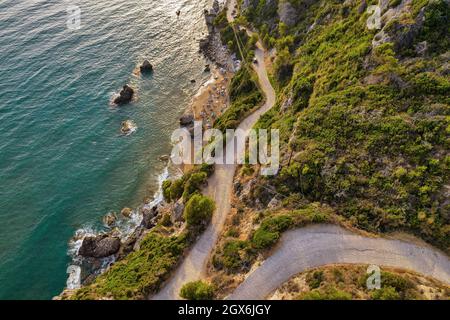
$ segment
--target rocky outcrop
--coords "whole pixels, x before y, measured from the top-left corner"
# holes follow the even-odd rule
[[[404,49],[412,47],[424,24],[425,18],[425,8],[422,9],[412,22],[401,18],[406,14],[409,14],[411,9],[408,4],[410,4],[412,0],[403,0],[401,4],[395,8],[391,8],[384,13],[381,19],[383,24],[382,30],[376,34],[372,42],[373,47],[377,47],[385,43],[390,42],[394,43],[394,48],[396,52],[400,52]]]
[[[208,35],[204,38],[199,41],[199,49],[202,54],[208,59],[216,65],[229,71],[234,71],[234,65],[229,51],[226,46],[222,44],[219,30],[215,27],[214,23],[215,19],[220,11],[220,7],[219,2],[215,3],[213,7],[210,11],[206,10],[204,12],[206,24],[208,28]],[[207,70],[211,68],[205,68],[205,71],[209,71]]]
[[[220,5],[218,0],[214,0],[212,8],[212,11],[211,12],[217,15],[218,13],[219,15],[220,9]]]
[[[195,135],[194,134],[194,130],[195,126],[194,117],[192,114],[188,114],[183,116],[180,118],[180,127],[185,128],[190,132],[191,136]]]
[[[111,212],[107,214],[103,217],[103,222],[105,225],[109,227],[113,227],[116,223],[117,219],[117,215],[113,212]]]
[[[147,60],[145,60],[140,67],[141,74],[142,73],[151,73],[153,70],[153,65]]]
[[[130,218],[132,213],[132,210],[131,209],[126,207],[127,208],[123,208],[121,211],[121,215],[126,218]]]
[[[121,130],[122,134],[126,134],[127,135],[131,133],[136,130],[136,126],[134,122],[131,120],[127,120],[123,122],[122,122],[121,126]]]
[[[118,105],[121,105],[129,103],[132,101],[134,95],[134,91],[130,86],[126,85],[125,85],[120,92],[118,97],[116,99],[115,97],[114,103]]]
[[[361,2],[358,8],[358,14],[363,14],[366,10],[368,6],[367,1],[368,0],[361,0]]]
[[[158,209],[156,206],[152,208],[144,207],[141,211],[143,216],[141,224],[142,227],[146,229],[150,229],[156,226],[157,220],[156,222],[156,218],[158,214]]]
[[[193,125],[194,121],[194,116],[191,114],[187,114],[182,116],[179,121],[181,127],[186,127],[192,125]]]
[[[179,199],[173,206],[173,208],[171,211],[171,222],[174,223],[183,221],[183,215],[185,206],[183,202],[183,199]]]
[[[299,16],[296,9],[293,7],[291,3],[286,0],[281,0],[278,5],[278,14],[281,22],[285,23],[289,27],[293,26],[298,22],[298,18]]]
[[[144,234],[144,228],[140,226],[133,231],[133,233],[128,236],[122,243],[120,249],[118,253],[117,260],[120,260],[124,258],[129,254],[134,251],[136,243],[141,239],[143,234]]]
[[[98,258],[104,258],[112,255],[118,252],[120,248],[121,243],[119,237],[114,237],[107,235],[100,235],[95,237],[86,237],[83,242],[79,250],[78,254],[83,257]]]

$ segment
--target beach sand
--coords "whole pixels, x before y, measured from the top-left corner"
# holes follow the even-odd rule
[[[229,88],[230,80],[233,74],[223,69],[218,68],[214,66],[211,71],[212,75],[210,80],[205,83],[199,90],[199,91],[194,97],[191,104],[191,110],[196,121],[203,121],[203,125],[205,129],[212,128],[216,119],[225,111],[229,104]]]

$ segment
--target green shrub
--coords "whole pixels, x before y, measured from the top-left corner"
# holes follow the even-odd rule
[[[349,293],[341,290],[339,290],[333,287],[329,286],[325,290],[319,289],[314,290],[303,294],[298,297],[298,299],[303,300],[351,300],[353,296]]]
[[[203,172],[195,172],[197,173],[192,173],[189,177],[184,186],[184,191],[182,195],[184,201],[188,201],[191,196],[195,193],[199,191],[202,186],[206,183],[208,177],[207,173]]]
[[[211,285],[202,281],[191,282],[186,284],[181,288],[180,295],[183,298],[189,300],[212,300],[214,297],[214,287]]]
[[[235,239],[229,240],[224,243],[222,248],[214,255],[213,260],[214,267],[218,269],[222,269],[223,268],[230,272],[235,272],[245,270],[250,266],[252,260],[250,243],[247,241],[236,240]]]
[[[311,289],[318,289],[324,280],[324,275],[323,271],[315,271],[313,272],[308,274],[306,278],[306,281]]]
[[[280,233],[286,230],[293,225],[293,220],[290,216],[284,215],[275,217],[271,217],[264,220],[254,234],[252,239],[252,243],[255,248],[260,249],[268,248],[277,242],[280,237]]]
[[[400,300],[400,296],[398,292],[392,287],[385,287],[378,290],[374,290],[371,294],[371,298],[374,300]]]
[[[207,197],[199,194],[194,194],[187,203],[184,212],[184,217],[186,222],[189,227],[205,226],[210,220],[215,209],[214,201]]]
[[[157,291],[170,272],[178,262],[188,244],[188,238],[186,234],[175,237],[167,237],[152,231],[141,242],[139,250],[132,253],[122,260],[116,263],[106,272],[98,277],[91,285],[84,287],[76,292],[71,298],[77,300],[94,300],[104,298],[110,298],[118,300],[139,299],[145,299],[151,294]]]

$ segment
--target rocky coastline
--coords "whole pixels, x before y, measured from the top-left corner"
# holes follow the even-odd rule
[[[69,241],[72,248],[73,263],[68,269],[69,277],[66,288],[55,300],[63,299],[72,295],[77,289],[90,284],[113,264],[139,248],[140,243],[148,232],[152,230],[162,219],[169,217],[172,224],[180,226],[183,222],[184,205],[182,201],[171,204],[166,203],[161,196],[161,190],[159,190],[153,201],[147,200],[139,207],[134,210],[127,208],[122,209],[120,215],[113,213],[109,213],[103,217],[104,230],[100,232],[79,232]],[[205,72],[211,73],[211,80],[200,88],[199,92],[195,96],[186,114],[180,118],[180,127],[193,128],[193,121],[208,118],[218,112],[214,103],[207,111],[205,107],[209,105],[207,101],[227,96],[224,88],[228,86],[229,77],[236,68],[236,62],[230,54],[226,46],[221,43],[219,31],[214,27],[213,21],[222,8],[217,0],[210,11],[205,10],[205,19],[208,29],[208,35],[203,39],[199,41],[199,51],[212,63],[205,66]],[[118,98],[121,101],[115,101],[118,105],[125,104],[132,100],[134,93],[130,87],[125,86]],[[153,72],[153,67],[146,59],[140,68],[141,73],[149,73]],[[129,133],[128,123],[123,122],[121,130],[123,134]],[[220,102],[220,108],[224,107],[225,100]],[[212,124],[213,119],[208,119],[208,123]],[[169,161],[168,168],[170,165],[170,159],[163,158]]]

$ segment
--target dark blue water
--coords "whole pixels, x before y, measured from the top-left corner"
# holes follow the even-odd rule
[[[210,5],[210,0],[84,0],[76,1],[4,0],[0,4],[0,299],[49,299],[63,289],[67,278],[66,269],[69,262],[67,242],[76,230],[86,226],[100,224],[102,216],[110,210],[118,211],[125,206],[136,207],[145,197],[152,196],[157,187],[157,177],[166,165],[158,160],[159,155],[170,153],[169,139],[179,116],[186,108],[196,88],[190,83],[190,79],[204,79],[203,68],[205,63],[198,53],[197,41],[205,31],[203,9]],[[111,96],[127,82],[137,89],[137,102],[118,108],[110,105]],[[78,5],[81,10],[81,30],[69,30],[66,25],[68,5]],[[155,65],[155,74],[148,78],[132,73],[145,57]],[[120,134],[121,121],[132,119],[138,126],[136,133],[125,137]],[[179,19],[175,14],[177,9],[183,10]]]

